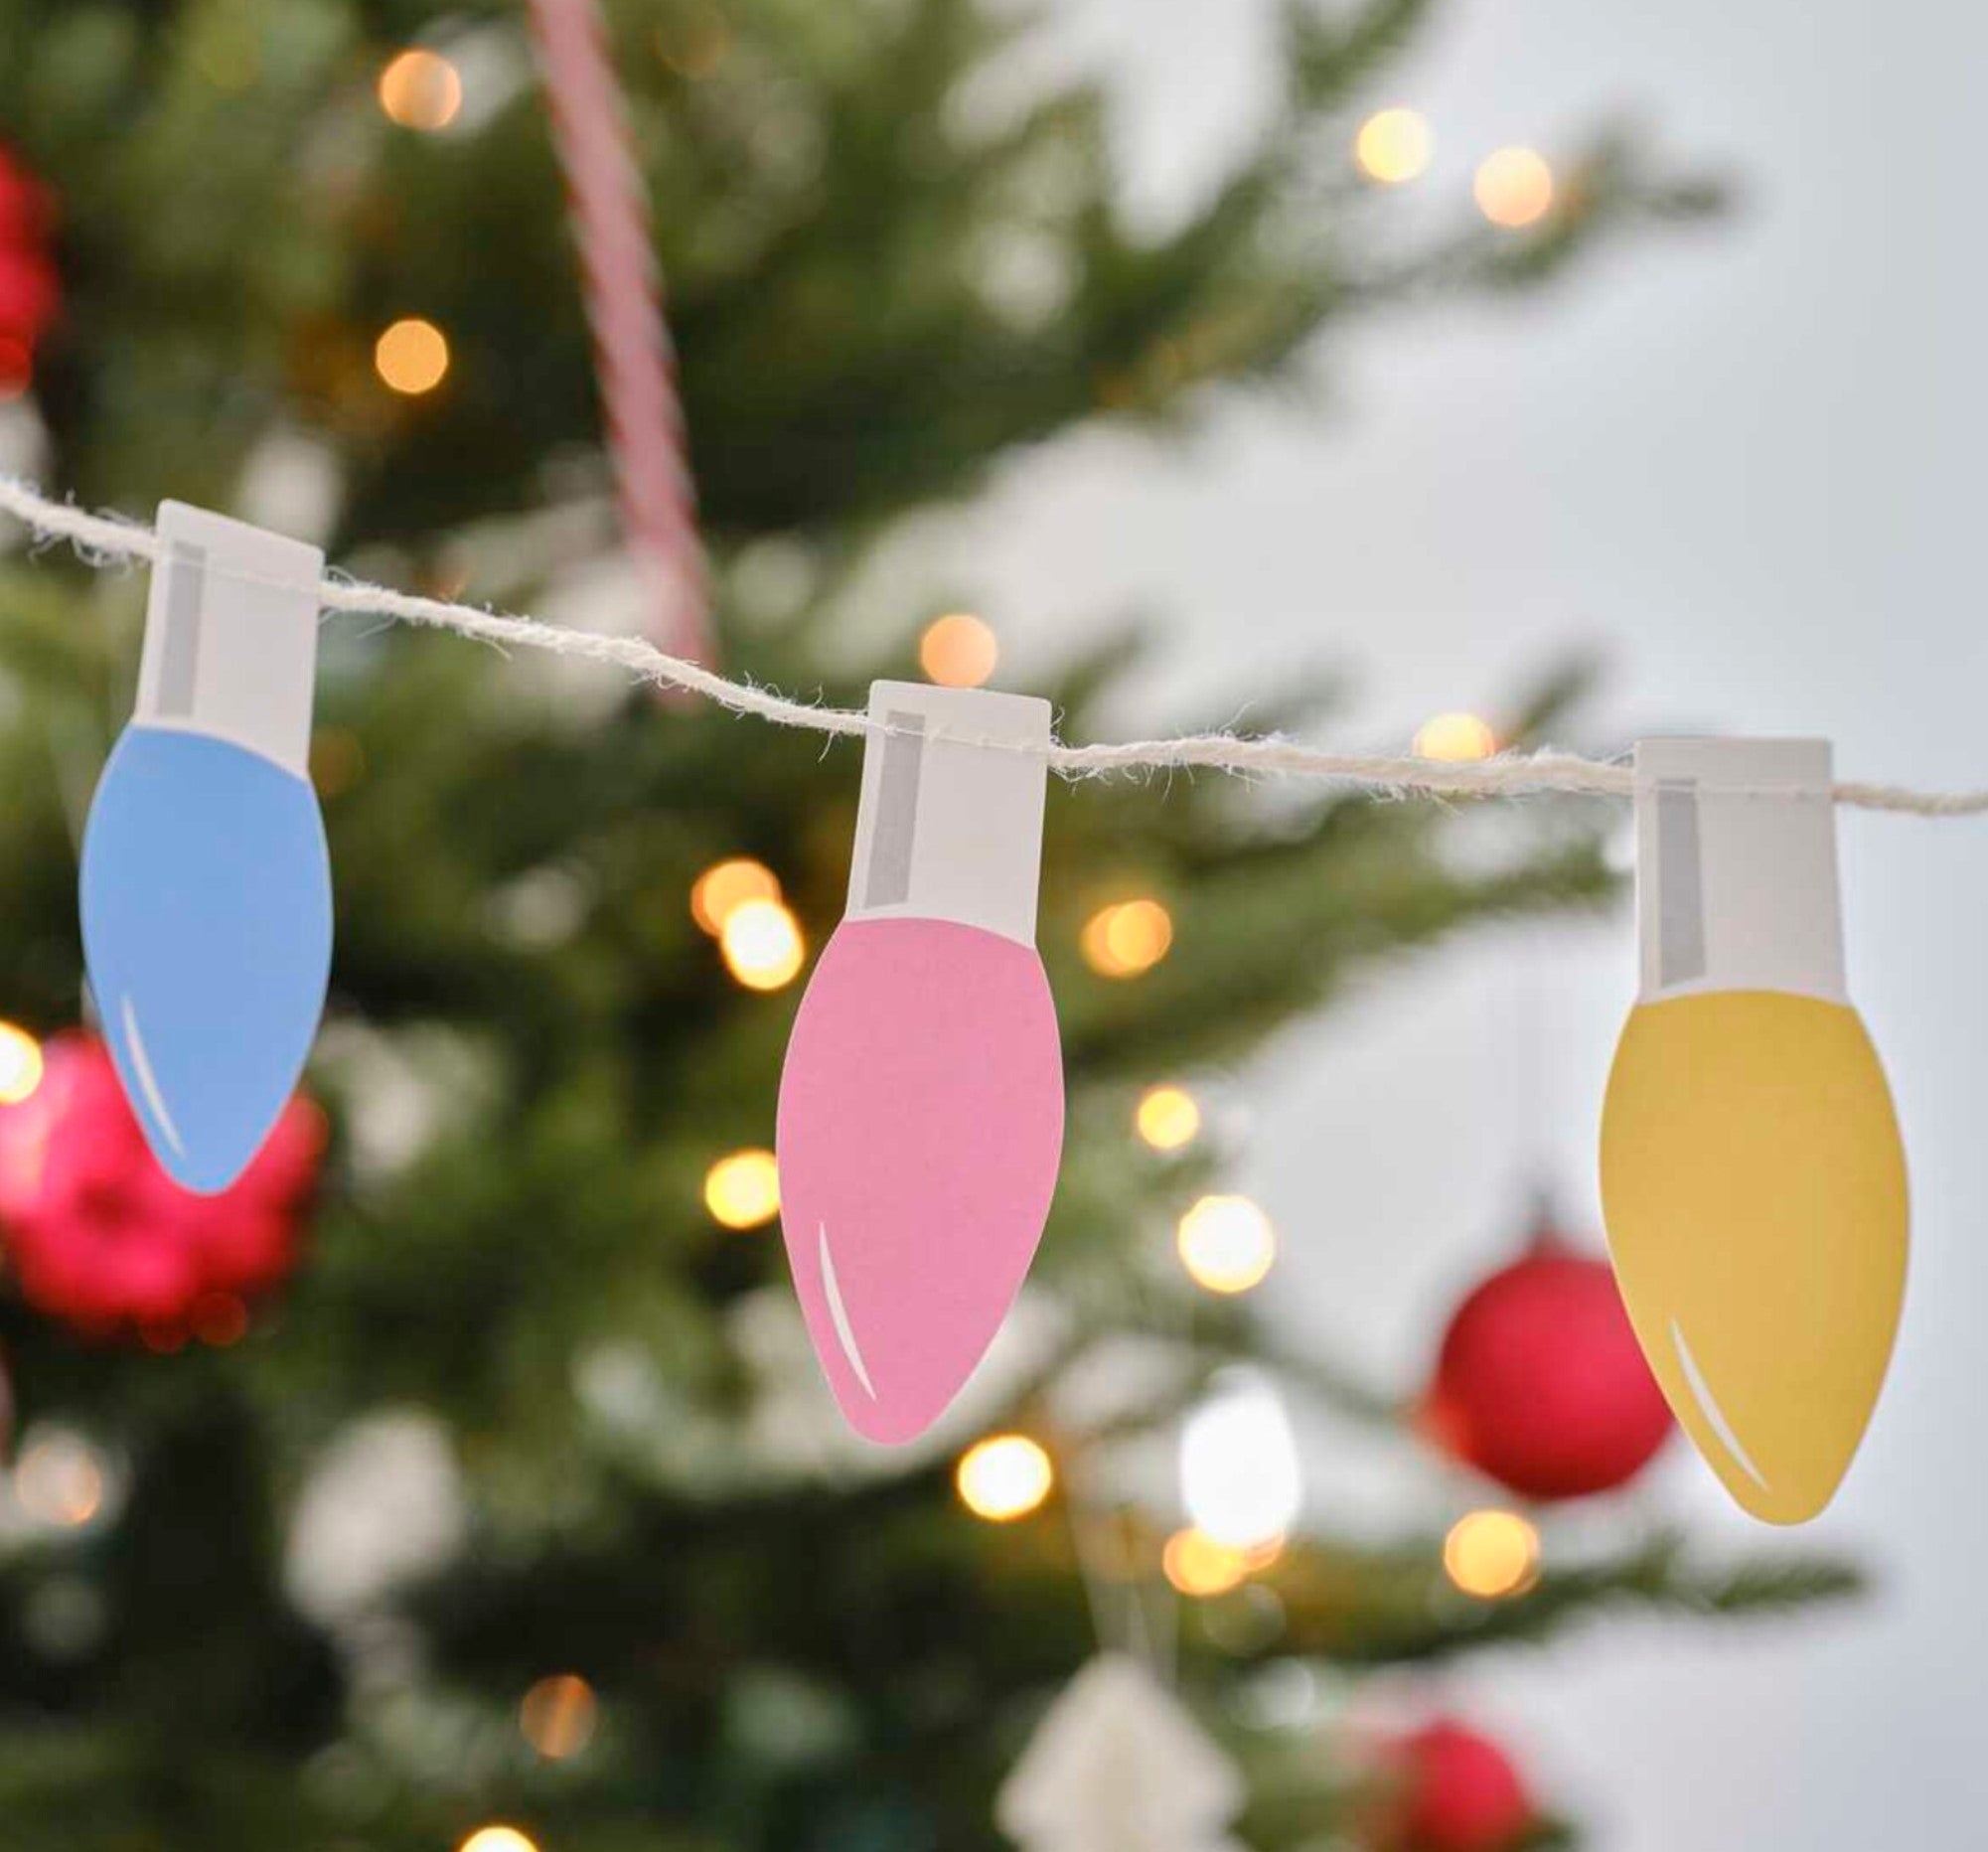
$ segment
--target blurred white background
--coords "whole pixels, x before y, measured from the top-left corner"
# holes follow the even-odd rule
[[[1501,143],[1566,144],[1603,109],[1632,108],[1682,163],[1732,171],[1745,187],[1740,212],[1712,229],[1626,240],[1542,301],[1387,318],[1342,353],[1325,416],[1268,401],[1216,419],[1192,449],[1166,457],[1109,438],[1029,457],[957,542],[1016,664],[1055,654],[1073,624],[1139,607],[1165,615],[1173,640],[1160,695],[1274,687],[1280,664],[1348,660],[1363,674],[1357,740],[1399,742],[1438,708],[1487,709],[1565,646],[1604,646],[1611,673],[1586,743],[1626,745],[1638,725],[1832,735],[1843,774],[1953,786],[1988,783],[1988,647],[1975,565],[1988,270],[1977,229],[1976,175],[1988,164],[1988,11],[1948,4],[1880,11],[1846,0],[1600,7],[1577,0],[1453,0],[1390,101],[1428,113],[1438,158],[1403,210],[1465,203],[1474,162]],[[1891,1386],[1846,1491],[1805,1540],[1861,1555],[1881,1577],[1875,1600],[1782,1628],[1617,1620],[1557,1648],[1471,1669],[1457,1699],[1514,1738],[1547,1788],[1589,1816],[1602,1852],[1975,1844],[1988,1798],[1977,1717],[1988,1700],[1988,1479],[1979,1465],[1988,1381],[1977,1325],[1988,1303],[1988,1145],[1972,1121],[1988,1082],[1978,922],[1988,904],[1988,826],[1845,817],[1842,840],[1852,987],[1891,1069],[1914,1172],[1915,1248],[1906,1323]],[[1536,1152],[1591,1234],[1598,1103],[1634,975],[1628,918],[1479,939],[1381,987],[1251,1078],[1248,1174],[1286,1236],[1282,1288],[1293,1316],[1393,1381],[1419,1376],[1442,1315],[1515,1242]],[[1063,0],[1058,53],[1114,75],[1126,151],[1156,210],[1191,196],[1261,103],[1271,9],[1260,0]],[[1679,1449],[1649,1490],[1717,1550],[1788,1542],[1745,1523]],[[1314,1474],[1312,1498],[1357,1523],[1376,1483],[1348,1460],[1344,1485]],[[1517,1043],[1538,1039],[1539,1103],[1515,1105]]]

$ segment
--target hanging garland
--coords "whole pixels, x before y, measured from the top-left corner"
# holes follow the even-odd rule
[[[1988,813],[1988,791],[1940,793],[1835,781],[1827,742],[1650,741],[1626,764],[1549,752],[1458,761],[1327,752],[1281,738],[1212,734],[1085,746],[1054,739],[1047,702],[1010,694],[878,682],[862,713],[798,701],[707,666],[702,556],[645,186],[595,0],[533,0],[535,39],[567,192],[625,536],[647,574],[663,639],[597,635],[327,575],[318,549],[169,501],[154,530],[52,500],[27,482],[0,476],[0,509],[98,567],[140,559],[153,567],[136,708],[97,785],[82,848],[80,908],[86,967],[118,1081],[157,1161],[183,1190],[212,1197],[236,1185],[286,1111],[318,1030],[332,960],[331,866],[307,764],[319,611],[362,613],[580,660],[785,727],[865,741],[850,903],[803,998],[781,1083],[777,1138],[783,1225],[798,1292],[823,1371],[851,1426],[881,1444],[914,1441],[943,1414],[992,1343],[1027,1273],[1053,1198],[1063,1134],[1062,1070],[1053,1003],[1034,944],[1045,778],[1192,768],[1310,778],[1382,793],[1484,798],[1560,793],[1635,802],[1642,983],[1609,1079],[1601,1149],[1606,1234],[1630,1322],[1668,1406],[1741,1505],[1770,1522],[1805,1520],[1827,1504],[1859,1444],[1886,1371],[1900,1313],[1908,1237],[1904,1156],[1883,1072],[1845,990],[1834,806],[1945,818]],[[5,334],[25,359],[58,301],[26,182],[0,169]],[[882,1177],[862,1158],[879,1149],[899,1155]]]
[[[1833,807],[1843,803],[1940,817],[1988,810],[1988,796],[1837,784],[1826,741],[1646,740],[1628,766],[1543,754],[1462,765],[1323,754],[1289,742],[1218,735],[1095,748],[1056,743],[1045,702],[1012,694],[878,682],[865,714],[796,703],[629,638],[598,637],[325,577],[317,550],[180,504],[163,504],[156,531],[76,510],[0,479],[0,505],[92,558],[154,562],[136,710],[99,783],[83,845],[81,906],[87,968],[121,1081],[160,1163],[188,1190],[218,1192],[239,1176],[294,1091],[321,1015],[330,960],[330,867],[305,764],[318,608],[365,611],[611,663],[768,719],[866,742],[849,909],[803,999],[781,1087],[778,1140],[787,1243],[811,1335],[844,1415],[871,1440],[903,1444],[929,1430],[984,1356],[1021,1285],[1048,1214],[1062,1139],[1062,1082],[1053,1005],[1033,944],[1045,776],[1190,765],[1313,775],[1380,790],[1506,796],[1543,790],[1633,797],[1642,984],[1609,1079],[1601,1146],[1606,1224],[1630,1322],[1673,1413],[1741,1505],[1769,1522],[1801,1522],[1826,1506],[1859,1445],[1884,1379],[1902,1308],[1908,1195],[1902,1145],[1884,1075],[1846,990]],[[902,1155],[884,1181],[850,1164],[882,1140]]]

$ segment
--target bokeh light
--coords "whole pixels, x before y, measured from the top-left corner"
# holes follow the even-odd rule
[[[1416,732],[1413,748],[1416,755],[1431,760],[1461,762],[1481,760],[1493,756],[1498,748],[1495,732],[1481,717],[1466,711],[1448,711],[1433,716]]]
[[[1540,1539],[1534,1526],[1515,1512],[1489,1508],[1466,1514],[1452,1527],[1445,1541],[1443,1558],[1446,1571],[1458,1591],[1479,1599],[1493,1600],[1525,1593],[1539,1580]]]
[[[1296,1439],[1280,1398],[1266,1382],[1246,1377],[1219,1389],[1188,1416],[1181,1431],[1179,1466],[1182,1499],[1195,1526],[1216,1542],[1236,1550],[1278,1552],[1300,1514],[1304,1490]]]
[[[416,316],[397,320],[382,333],[375,347],[375,366],[380,378],[392,391],[411,396],[424,394],[439,385],[449,371],[450,355],[447,340],[435,325]]]
[[[967,1451],[956,1467],[956,1485],[961,1500],[973,1514],[993,1522],[1009,1522],[1041,1507],[1054,1485],[1054,1467],[1046,1451],[1032,1439],[1015,1433],[986,1438]]]
[[[797,976],[805,960],[805,943],[797,918],[778,900],[756,899],[741,902],[728,913],[720,934],[720,951],[734,980],[751,990],[769,992],[784,987]]]
[[[0,1020],[0,1105],[15,1105],[27,1100],[40,1085],[44,1072],[44,1059],[41,1045],[36,1037],[12,1022]]]
[[[13,1493],[23,1509],[37,1521],[60,1528],[78,1528],[88,1524],[104,1506],[107,1476],[102,1460],[82,1437],[60,1431],[32,1441],[23,1449],[13,1472]]]
[[[451,61],[429,50],[411,49],[397,55],[382,70],[377,90],[382,111],[394,124],[416,130],[435,131],[450,125],[460,111],[463,95],[460,76]]]
[[[779,1212],[778,1169],[773,1152],[752,1148],[731,1154],[714,1162],[706,1173],[703,1192],[706,1205],[713,1218],[728,1229],[745,1230],[766,1224]]]
[[[479,1827],[462,1842],[458,1852],[540,1852],[537,1843],[516,1827],[502,1824]]]
[[[1219,1542],[1195,1526],[1188,1526],[1170,1535],[1162,1550],[1162,1570],[1171,1586],[1181,1594],[1202,1599],[1217,1596],[1237,1588],[1252,1570],[1250,1552]]]
[[[1490,154],[1476,167],[1472,194],[1481,213],[1492,225],[1509,230],[1521,229],[1539,221],[1551,208],[1556,190],[1550,165],[1536,150],[1524,147],[1508,147]]]
[[[1092,915],[1083,928],[1079,946],[1086,962],[1101,976],[1126,980],[1147,973],[1166,956],[1173,939],[1172,919],[1164,906],[1152,898],[1141,898],[1106,906]]]
[[[780,900],[782,891],[779,880],[772,870],[754,858],[741,856],[727,858],[705,869],[692,885],[689,908],[698,927],[712,937],[720,936],[731,913],[739,906],[751,900]]]
[[[1385,108],[1368,117],[1357,132],[1353,156],[1360,171],[1371,180],[1388,185],[1401,184],[1419,177],[1428,167],[1432,152],[1432,136],[1426,119],[1414,109],[1400,106]]]
[[[1176,1231],[1176,1249],[1189,1277],[1205,1290],[1222,1295],[1242,1294],[1260,1284],[1275,1264],[1277,1245],[1275,1230],[1268,1216],[1252,1199],[1239,1195],[1211,1195],[1200,1198],[1181,1216]]]
[[[1178,1085],[1162,1084],[1147,1089],[1139,1100],[1135,1120],[1138,1135],[1152,1150],[1165,1153],[1175,1152],[1190,1144],[1199,1133],[1202,1121],[1200,1109],[1192,1095]]]
[[[998,660],[998,642],[992,628],[978,616],[959,613],[940,617],[925,629],[919,643],[919,663],[929,681],[945,687],[978,688],[991,679]]]
[[[593,1738],[599,1712],[594,1692],[585,1679],[573,1674],[558,1674],[538,1680],[527,1693],[520,1708],[520,1728],[526,1739],[540,1756],[550,1761],[563,1761],[579,1754]]]

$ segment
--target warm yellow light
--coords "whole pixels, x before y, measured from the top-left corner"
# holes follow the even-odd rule
[[[33,1035],[11,1022],[0,1020],[0,1105],[15,1105],[27,1100],[39,1086],[44,1074],[44,1058],[40,1043]]]
[[[699,875],[691,890],[690,907],[694,920],[704,932],[714,937],[722,933],[728,917],[739,905],[752,900],[779,900],[782,888],[776,875],[766,865],[750,857],[732,857],[714,864]]]
[[[980,1441],[961,1458],[956,1468],[956,1486],[962,1502],[976,1515],[993,1522],[1008,1522],[1033,1512],[1045,1501],[1054,1483],[1054,1470],[1049,1456],[1039,1444],[1023,1435],[1005,1434]]]
[[[964,688],[980,687],[991,678],[998,660],[998,642],[992,628],[976,615],[952,614],[938,618],[923,631],[919,647],[919,662],[927,679],[941,686]]]
[[[77,1528],[89,1523],[101,1509],[106,1489],[102,1465],[90,1448],[77,1437],[63,1435],[35,1442],[24,1450],[15,1467],[13,1490],[22,1508],[39,1521],[66,1528]]]
[[[1143,898],[1103,907],[1085,923],[1079,945],[1086,962],[1101,975],[1122,980],[1144,974],[1165,957],[1173,940],[1172,922],[1166,908],[1154,899]]]
[[[1538,1580],[1540,1543],[1537,1531],[1526,1519],[1510,1511],[1490,1509],[1467,1513],[1450,1529],[1443,1551],[1445,1569],[1457,1590],[1485,1601],[1513,1596],[1529,1590]]]
[[[1436,714],[1422,726],[1415,735],[1414,752],[1425,759],[1457,762],[1482,760],[1497,752],[1496,736],[1490,726],[1477,715],[1463,710]]]
[[[448,344],[442,332],[427,320],[409,317],[393,322],[378,339],[375,352],[376,371],[389,388],[405,395],[421,395],[437,386],[449,371],[450,359]]]
[[[382,68],[377,89],[382,110],[397,125],[423,131],[439,130],[453,121],[460,110],[463,92],[460,77],[453,63],[431,51],[415,49],[402,52]]]
[[[1181,1216],[1176,1233],[1177,1251],[1186,1270],[1196,1284],[1216,1294],[1233,1295],[1251,1290],[1270,1273],[1276,1258],[1276,1234],[1267,1214],[1253,1201],[1240,1195],[1211,1195],[1200,1198]]]
[[[1192,1525],[1176,1532],[1167,1539],[1162,1552],[1162,1570],[1171,1586],[1183,1595],[1201,1598],[1217,1596],[1238,1587],[1251,1572],[1251,1553],[1218,1541]]]
[[[773,1152],[755,1149],[736,1152],[716,1161],[707,1172],[704,1183],[704,1200],[713,1218],[726,1228],[742,1230],[762,1225],[779,1213],[779,1194],[776,1161]]]
[[[575,1674],[560,1674],[541,1679],[528,1691],[521,1706],[520,1725],[524,1737],[540,1756],[551,1761],[562,1761],[579,1754],[591,1740],[597,1723],[597,1703],[589,1683]]]
[[[1425,117],[1407,107],[1390,107],[1373,114],[1361,126],[1355,139],[1355,160],[1361,172],[1376,182],[1392,185],[1414,180],[1427,169],[1432,153],[1432,137]]]
[[[753,899],[738,904],[728,913],[720,933],[720,951],[731,974],[742,986],[759,991],[774,991],[793,981],[805,961],[805,945],[798,921],[783,903],[769,899]]]
[[[1554,178],[1549,164],[1537,151],[1524,147],[1509,147],[1487,156],[1476,169],[1472,191],[1479,210],[1492,224],[1503,229],[1519,229],[1534,224],[1548,212],[1554,200]]]
[[[461,1844],[458,1852],[540,1852],[536,1843],[519,1829],[506,1825],[492,1825],[479,1828],[470,1834]]]
[[[1154,1151],[1175,1152],[1190,1144],[1198,1134],[1201,1124],[1201,1112],[1194,1098],[1182,1088],[1172,1085],[1159,1085],[1148,1089],[1141,1098],[1136,1112],[1136,1125],[1140,1138]]]

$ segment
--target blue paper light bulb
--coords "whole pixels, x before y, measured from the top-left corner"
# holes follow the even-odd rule
[[[255,1155],[296,1085],[322,1015],[332,940],[331,881],[323,825],[308,773],[321,556],[317,549],[178,503],[163,504],[157,525],[163,552],[153,572],[137,702],[94,794],[81,853],[81,916],[90,987],[121,1083],[155,1156],[177,1183],[201,1194],[226,1190]]]

